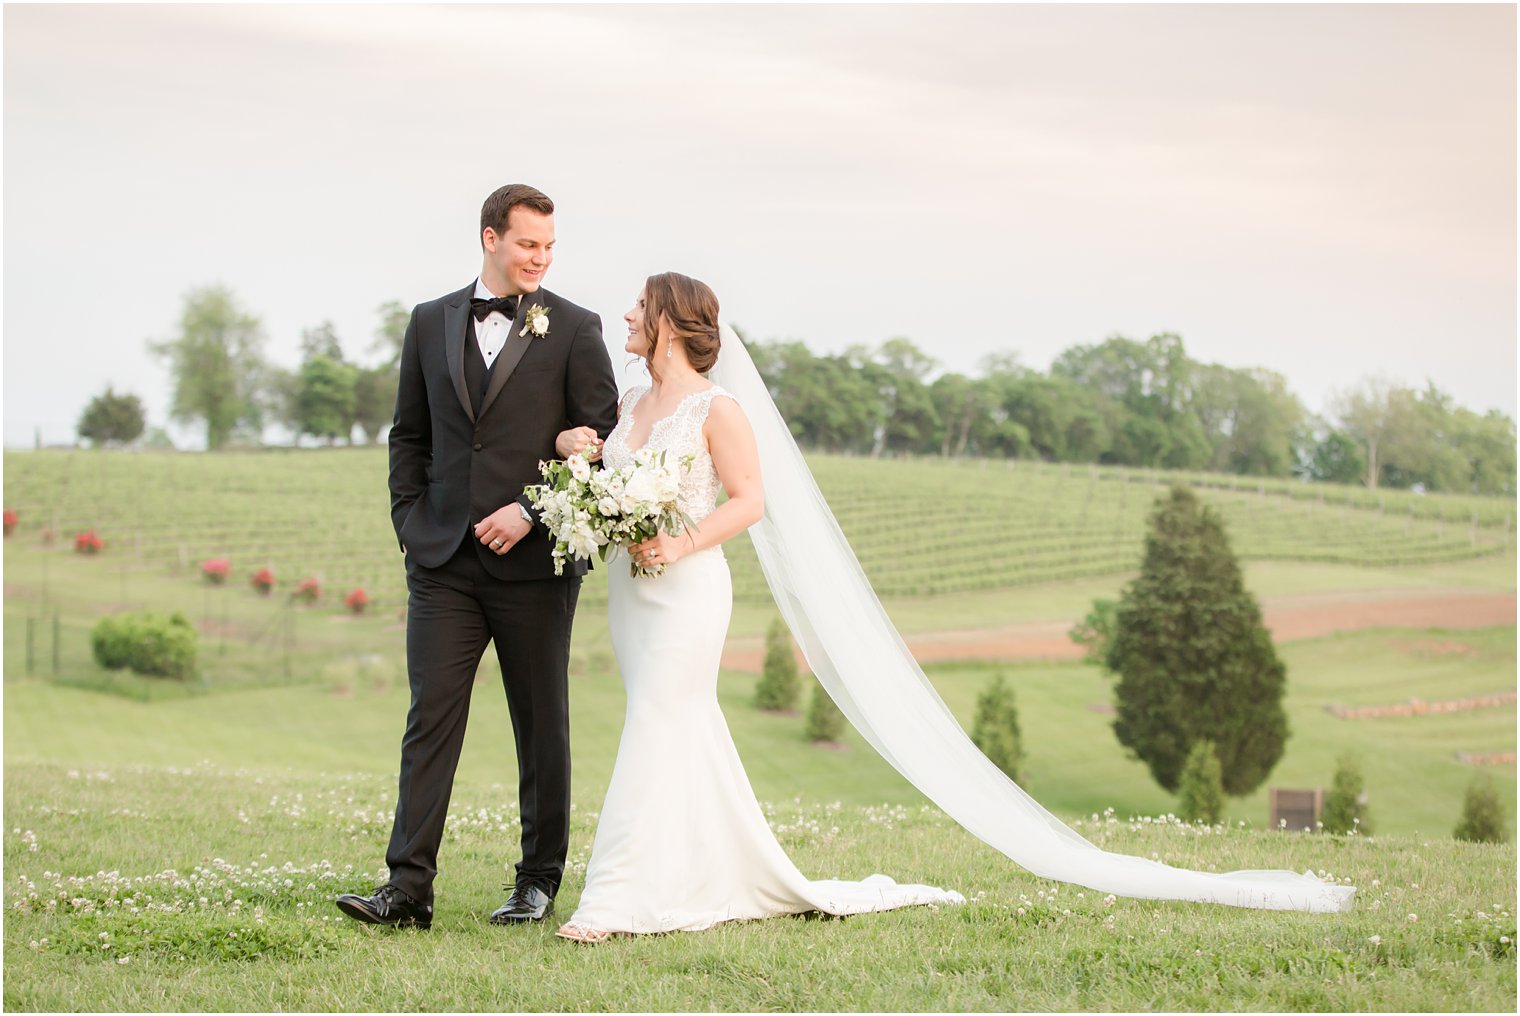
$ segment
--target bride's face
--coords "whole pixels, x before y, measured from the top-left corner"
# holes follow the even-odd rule
[[[645,356],[650,352],[644,330],[645,295],[641,292],[635,304],[623,317],[628,328],[625,344],[625,352],[639,356]]]

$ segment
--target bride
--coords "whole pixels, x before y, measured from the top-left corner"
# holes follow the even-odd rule
[[[577,911],[557,934],[581,942],[599,942],[609,934],[703,930],[721,922],[815,911],[847,915],[917,904],[963,902],[960,894],[920,885],[899,885],[880,874],[862,882],[810,881],[792,864],[771,832],[748,780],[716,699],[716,681],[732,605],[729,569],[720,544],[760,521],[765,507],[760,456],[744,412],[731,394],[703,378],[719,355],[718,303],[710,288],[695,280],[671,273],[650,277],[628,321],[628,350],[645,358],[653,384],[625,393],[616,426],[601,449],[602,462],[611,469],[627,466],[640,448],[695,459],[681,481],[680,506],[698,524],[677,537],[663,535],[630,549],[641,565],[665,567],[658,577],[632,577],[626,566],[608,569],[610,634],[627,693],[625,724]],[[586,430],[575,432],[580,448],[595,436]],[[716,507],[720,486],[729,498]]]
[[[628,315],[628,350],[645,358],[653,383],[625,393],[618,424],[599,451],[608,468],[626,467],[640,448],[696,457],[681,483],[680,505],[698,525],[678,536],[660,536],[630,549],[637,562],[666,569],[659,577],[631,578],[626,567],[609,568],[609,630],[628,696],[625,725],[577,912],[557,933],[574,941],[599,942],[611,934],[705,929],[722,922],[812,911],[849,915],[917,904],[962,902],[958,893],[874,875],[862,882],[810,881],[789,862],[761,813],[716,701],[716,677],[731,610],[731,585],[721,543],[748,529],[776,602],[815,674],[853,726],[901,774],[966,829],[1037,875],[1129,897],[1210,902],[1243,907],[1329,912],[1350,909],[1354,890],[1288,871],[1197,872],[1098,849],[1045,810],[975,748],[915,662],[871,589],[741,341],[718,323],[718,302],[708,286],[680,274],[653,275]],[[595,443],[595,432],[581,427],[562,435],[571,453]],[[720,486],[729,499],[715,507]]]

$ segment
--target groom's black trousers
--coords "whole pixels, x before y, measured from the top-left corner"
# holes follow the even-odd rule
[[[487,643],[495,642],[516,741],[523,858],[517,866],[517,879],[540,882],[553,894],[562,878],[568,847],[570,796],[570,762],[567,681],[571,628],[581,582],[578,575],[527,581],[503,581],[486,572],[474,540],[468,538],[442,567],[430,568],[408,562],[407,654],[411,700],[402,747],[398,805],[386,858],[392,882],[419,901],[431,903],[438,852],[467,721],[472,685]]]

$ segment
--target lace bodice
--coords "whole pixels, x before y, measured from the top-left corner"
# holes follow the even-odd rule
[[[683,474],[678,502],[689,517],[699,523],[714,511],[721,484],[702,433],[713,399],[720,396],[733,398],[728,392],[715,385],[685,396],[671,414],[655,422],[643,447],[655,452],[667,452],[667,462],[674,462],[689,454],[695,456],[689,471]],[[627,445],[639,402],[649,390],[648,386],[636,386],[623,395],[619,422],[604,444],[602,460],[607,469],[619,469],[631,465],[636,450]]]

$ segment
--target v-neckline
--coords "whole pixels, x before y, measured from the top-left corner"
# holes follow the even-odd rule
[[[716,388],[715,384],[710,383],[708,387],[691,392],[681,398],[670,413],[654,421],[642,444],[636,450],[628,444],[628,438],[624,439],[625,446],[629,447],[631,455],[635,455],[649,446],[657,428],[663,423],[674,418],[691,398]],[[643,397],[649,394],[650,389],[646,387],[644,392],[629,406],[628,413],[629,426],[627,431],[630,437],[634,427],[636,407]]]

